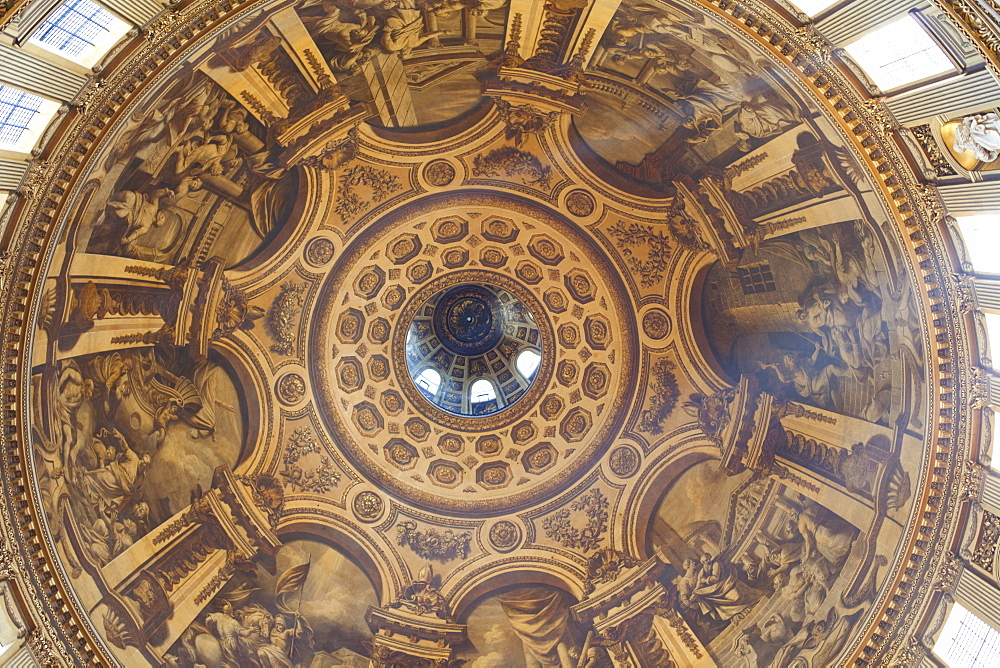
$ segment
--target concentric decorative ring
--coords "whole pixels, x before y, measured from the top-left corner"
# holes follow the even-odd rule
[[[604,452],[602,445],[622,424],[636,383],[638,338],[635,308],[621,279],[602,249],[576,225],[549,208],[509,195],[469,191],[426,196],[391,212],[346,244],[319,292],[310,342],[310,381],[328,437],[373,485],[428,509],[474,514],[510,511],[558,492],[579,478]],[[441,368],[441,391],[486,377],[512,399],[496,412],[462,413],[436,405],[426,384],[419,388],[408,365],[410,351],[420,360],[416,371]],[[506,373],[524,349],[542,353],[529,385]],[[417,320],[421,331],[408,351],[409,328]],[[514,309],[498,316],[494,298]],[[471,343],[476,355],[456,353]],[[495,348],[475,349],[481,339]]]

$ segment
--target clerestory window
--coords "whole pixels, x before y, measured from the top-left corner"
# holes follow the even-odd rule
[[[128,32],[129,26],[105,9],[90,0],[66,0],[53,11],[49,16],[32,34],[28,41],[88,67],[98,61],[108,50]]]

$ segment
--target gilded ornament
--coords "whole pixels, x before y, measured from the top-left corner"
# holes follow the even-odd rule
[[[996,579],[998,575],[997,571],[999,566],[997,556],[998,543],[1000,543],[1000,516],[982,509],[977,542],[971,561]]]
[[[377,266],[369,266],[355,281],[353,287],[355,294],[363,299],[368,300],[373,299],[379,292],[385,284],[386,276],[384,270]]]
[[[527,248],[529,253],[544,264],[551,266],[557,266],[564,258],[563,250],[560,244],[546,235],[535,235],[529,240]]]
[[[287,405],[293,405],[298,403],[302,400],[306,393],[306,384],[302,376],[296,373],[290,373],[281,377],[277,384],[276,392],[281,402]]]
[[[540,412],[543,418],[550,420],[557,418],[561,413],[564,407],[564,403],[561,397],[555,394],[550,394],[545,397],[541,403],[540,408]]]
[[[446,433],[439,438],[438,445],[439,449],[444,453],[449,455],[456,456],[460,455],[464,450],[464,441],[462,437],[456,434]]]
[[[508,552],[514,549],[521,541],[521,530],[518,525],[511,521],[507,520],[501,520],[491,525],[488,535],[490,544],[497,550],[501,552]]]
[[[368,522],[376,521],[382,514],[384,506],[382,499],[378,494],[370,491],[361,491],[354,499],[352,505],[355,515],[363,521]]]
[[[608,461],[609,467],[614,474],[621,478],[626,478],[630,477],[636,473],[640,464],[640,456],[636,449],[627,445],[621,445],[614,449],[611,453]]]
[[[442,159],[439,159],[430,161],[425,167],[423,173],[424,178],[428,184],[437,187],[443,187],[448,185],[453,182],[456,177],[456,172],[455,168],[449,161]]]
[[[437,243],[446,244],[451,244],[459,242],[468,235],[468,222],[462,218],[454,217],[449,217],[436,220],[431,227],[431,233],[433,238]]]
[[[559,432],[567,442],[573,443],[582,440],[592,425],[592,418],[590,412],[583,407],[577,406],[569,411],[559,424]]]
[[[370,357],[368,363],[368,369],[370,377],[376,381],[383,381],[389,376],[389,363],[387,358],[379,353]]]
[[[582,381],[582,386],[584,394],[591,399],[600,399],[606,394],[610,383],[610,369],[604,362],[592,362],[584,370]]]
[[[393,438],[385,445],[385,456],[388,461],[402,470],[408,470],[413,468],[420,456],[415,447],[401,438]]]
[[[532,154],[513,147],[502,147],[474,157],[472,175],[479,178],[495,178],[503,176],[510,178],[516,177],[525,185],[536,186],[545,190],[550,190],[552,176],[551,167],[543,166],[538,157]]]
[[[924,124],[909,128],[911,133],[917,141],[931,165],[937,177],[946,177],[958,175],[947,158],[941,150],[936,140],[930,125]]]
[[[523,467],[525,472],[535,475],[539,475],[550,469],[558,462],[559,453],[550,442],[541,442],[527,450],[521,458]]]
[[[643,287],[651,287],[662,281],[668,268],[673,249],[671,241],[666,232],[649,225],[645,225],[632,221],[620,221],[609,229],[611,236],[615,239],[617,248],[631,270],[637,274]]]
[[[335,247],[333,242],[329,239],[321,237],[311,240],[306,247],[305,254],[305,258],[307,263],[314,267],[321,267],[329,263],[333,258],[335,254]]]
[[[382,201],[390,195],[402,189],[398,176],[391,174],[385,170],[368,165],[356,165],[344,171],[339,180],[340,188],[335,207],[335,211],[342,221],[345,222],[364,213],[374,204]]]
[[[642,320],[642,325],[644,333],[651,339],[658,341],[665,339],[670,333],[672,327],[671,320],[667,313],[659,309],[654,308],[645,313]]]
[[[443,564],[456,559],[466,560],[470,553],[472,536],[470,532],[456,532],[450,529],[439,531],[435,528],[419,529],[417,523],[411,520],[401,521],[397,528],[397,545],[409,547],[418,557]]]
[[[486,489],[502,487],[506,486],[512,480],[512,475],[509,466],[506,462],[491,462],[480,466],[477,470],[477,482]]]
[[[642,430],[655,435],[662,433],[663,429],[662,424],[672,412],[676,405],[680,395],[677,380],[674,373],[675,365],[671,360],[663,358],[656,361],[651,368],[651,374],[648,389],[648,407],[641,412],[638,426]]]
[[[566,209],[573,215],[581,218],[589,216],[594,212],[596,205],[595,199],[589,192],[582,190],[574,190],[567,195],[565,202]]]
[[[326,493],[340,482],[341,474],[335,469],[331,460],[323,451],[321,446],[310,430],[296,428],[290,436],[282,459],[283,467],[278,473],[293,490],[321,494]],[[308,457],[317,463],[314,467],[303,468],[301,461]]]
[[[487,457],[497,456],[502,453],[503,447],[501,439],[494,435],[485,435],[476,440],[476,452],[482,456]]]
[[[546,536],[566,548],[579,550],[585,553],[597,549],[606,530],[609,517],[609,501],[599,489],[591,489],[572,502],[569,508],[564,508],[545,518],[542,524]],[[582,529],[573,524],[573,513],[581,513],[588,520]]]
[[[443,460],[433,461],[428,470],[428,475],[432,482],[446,488],[454,488],[463,482],[464,476],[464,472],[457,463]],[[432,457],[433,453],[433,448],[427,448],[425,454]]]

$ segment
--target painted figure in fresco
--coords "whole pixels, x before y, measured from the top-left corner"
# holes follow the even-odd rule
[[[220,175],[226,170],[239,166],[242,162],[238,157],[238,150],[230,134],[221,133],[207,136],[195,136],[178,145],[174,152],[176,159],[174,167],[174,173],[177,177],[190,176],[199,176],[203,174]]]
[[[139,456],[116,429],[108,430],[102,428],[96,437],[113,449],[113,456],[107,464],[97,469],[82,472],[81,486],[87,498],[99,512],[110,517],[116,517],[126,508],[139,500],[141,496],[145,475],[150,463],[150,456],[146,454]]]
[[[220,593],[201,616],[188,627],[170,650],[180,667],[193,668],[201,665],[214,666],[268,668],[290,668],[309,665],[336,665],[323,661],[331,655],[324,651],[315,651],[312,628],[302,614],[288,609],[302,607],[301,592],[308,576],[311,561],[285,570],[274,584],[271,596],[261,598],[259,581],[245,581]],[[360,656],[352,652],[345,652],[355,657]],[[289,597],[294,603],[289,607]]]
[[[971,115],[964,118],[961,124],[955,128],[955,137],[952,148],[957,152],[972,152],[979,161],[986,162],[994,162],[1000,155],[1000,118],[995,111],[982,114]]]
[[[245,640],[253,631],[246,628],[234,617],[231,604],[227,601],[221,610],[207,614],[206,620],[208,625],[220,642],[226,667],[238,668],[243,665]]]
[[[570,618],[569,600],[562,591],[540,587],[522,587],[497,597],[511,626],[520,640],[523,648],[525,663],[531,668],[575,668],[579,663],[579,649],[574,642],[569,626]],[[592,655],[588,652],[587,659]]]
[[[262,665],[266,668],[291,668],[292,664],[290,656],[292,641],[297,634],[298,620],[296,619],[292,628],[288,628],[285,615],[277,615],[274,620],[274,624],[269,635],[269,644],[262,646],[258,653]]]
[[[400,606],[411,610],[418,614],[424,614],[433,613],[440,617],[447,619],[450,615],[445,599],[433,582],[434,578],[433,567],[428,563],[419,572],[417,578],[405,589],[398,602]]]
[[[54,471],[58,475],[65,471],[72,475],[72,470],[69,464],[77,446],[79,432],[82,427],[78,415],[82,404],[93,395],[93,381],[84,378],[79,366],[74,359],[62,363],[57,378],[57,385],[54,397],[55,412],[58,422],[58,437],[57,446],[61,454],[61,459],[58,470]]]
[[[401,58],[407,58],[413,50],[429,40],[448,34],[447,31],[438,31],[426,32],[422,10],[417,5],[416,0],[386,0],[380,7],[386,10],[383,19],[384,25],[381,36],[381,44],[386,53],[398,53]]]
[[[736,135],[742,143],[739,147],[744,151],[749,150],[750,146],[747,142],[751,138],[767,138],[781,133],[800,122],[795,112],[787,106],[772,103],[762,96],[755,96],[747,100],[742,101],[736,116],[736,121],[738,128]]]
[[[135,244],[137,240],[155,228],[161,227],[166,220],[169,201],[174,194],[168,189],[158,189],[154,192],[145,194],[126,190],[121,191],[116,194],[117,199],[108,203],[114,212],[127,223],[126,231],[121,240],[122,246],[127,250],[131,249]]]
[[[342,9],[330,0],[321,3],[326,15],[312,20],[317,34],[333,43],[336,54],[329,61],[331,68],[336,72],[355,71],[374,54],[375,49],[370,46],[378,32],[376,17],[363,11],[356,11],[356,21],[347,20],[342,14]]]
[[[816,358],[820,351],[818,346],[810,360],[804,361],[790,354],[784,354],[781,364],[768,364],[757,362],[761,369],[773,369],[781,382],[793,385],[797,393],[803,398],[812,400],[819,406],[832,409],[839,403],[839,397],[835,400],[836,386],[834,379],[850,375],[850,371],[833,364],[817,365]]]
[[[43,504],[50,522],[50,532],[55,543],[62,551],[71,570],[71,577],[78,578],[82,571],[75,555],[75,551],[66,533],[63,514],[63,505],[68,505],[69,493],[62,449],[54,442],[40,436],[36,441],[35,451],[39,458],[38,481]]]
[[[132,361],[116,351],[107,355],[99,356],[92,360],[91,367],[96,380],[103,392],[103,407],[106,416],[112,416],[121,402],[130,392],[130,374],[132,370]]]
[[[705,616],[720,621],[727,621],[741,615],[758,601],[763,594],[753,589],[738,578],[736,570],[717,556],[705,553],[700,561],[686,558],[682,564],[682,573],[674,581],[679,593],[678,600],[682,606],[693,609]]]
[[[122,161],[127,156],[140,159],[147,163],[160,164],[177,145],[191,137],[205,132],[211,127],[219,108],[222,96],[210,86],[185,86],[186,93],[179,98],[167,97],[163,105],[153,110],[132,130],[127,133],[124,138],[110,154],[106,163],[106,169]]]
[[[674,91],[664,91],[667,96],[675,100],[685,117],[682,125],[696,134],[686,139],[690,143],[700,143],[708,140],[715,131],[722,127],[725,118],[742,104],[743,96],[726,83],[714,84],[706,80],[700,80],[684,94],[678,96]]]
[[[605,39],[606,48],[664,50],[682,48],[690,52],[696,51],[708,59],[714,70],[731,74],[743,74],[747,72],[746,66],[750,61],[749,53],[731,37],[717,30],[704,27],[687,18],[673,13],[665,9],[636,4],[623,4],[610,23]]]
[[[448,16],[462,10],[466,10],[475,15],[483,15],[492,10],[502,8],[507,5],[509,0],[431,0],[425,5],[425,9],[441,17]]]
[[[854,538],[854,531],[850,524],[846,522],[819,504],[812,504],[795,516],[796,528],[804,543],[803,558],[807,560],[817,555],[822,556],[830,565],[839,566],[850,551]]]

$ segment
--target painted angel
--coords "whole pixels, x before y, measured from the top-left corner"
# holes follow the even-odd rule
[[[168,189],[159,189],[151,193],[141,193],[127,190],[119,191],[117,199],[109,201],[109,205],[117,215],[126,221],[127,229],[121,240],[122,245],[127,249],[131,249],[139,238],[164,224],[169,206],[166,201],[173,197],[174,193]]]

